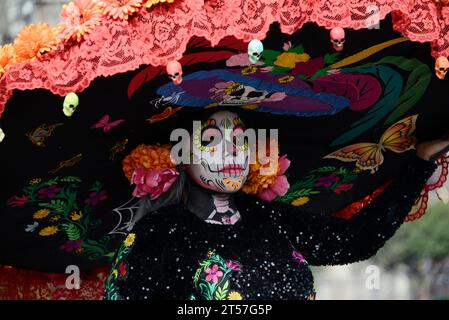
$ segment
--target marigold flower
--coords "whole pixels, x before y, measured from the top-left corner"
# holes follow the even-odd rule
[[[57,28],[51,27],[46,23],[40,23],[38,24],[32,24],[22,29],[15,40],[13,45],[16,56],[17,62],[22,62],[31,61],[37,58],[41,59],[44,54],[56,49],[59,41]]]
[[[103,14],[113,19],[120,20],[128,20],[129,16],[133,15],[135,13],[141,8],[143,0],[101,0],[98,4]]]
[[[1,47],[0,48],[0,77],[4,74],[6,70],[16,62],[16,55],[14,49],[14,47],[10,44],[8,44]]]
[[[76,0],[63,6],[62,13],[63,20],[59,26],[65,41],[69,41],[71,40],[79,42],[85,39],[90,32],[97,26],[100,25],[102,16],[97,2],[92,0]]]
[[[176,166],[172,160],[170,155],[171,147],[168,145],[159,146],[161,145],[147,145],[141,144],[135,149],[123,160],[122,165],[125,176],[131,181],[135,169],[141,168],[150,169],[154,169],[175,168]]]
[[[173,0],[149,0],[143,5],[147,8],[149,8],[153,6],[154,5],[161,3],[172,3],[175,1]]]

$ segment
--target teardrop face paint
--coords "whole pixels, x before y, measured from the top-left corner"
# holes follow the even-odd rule
[[[202,122],[200,127],[195,130],[191,136],[191,143],[192,147],[191,158],[191,163],[186,165],[186,169],[191,178],[199,185],[204,188],[214,191],[226,193],[234,193],[241,189],[246,180],[249,170],[249,147],[244,141],[243,135],[245,131],[245,127],[239,116],[233,112],[225,111],[220,111],[211,115],[207,120]]]

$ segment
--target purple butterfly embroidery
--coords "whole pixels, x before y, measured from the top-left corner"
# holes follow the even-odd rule
[[[109,115],[105,115],[97,123],[90,127],[92,129],[103,129],[104,133],[108,133],[112,128],[119,125],[126,121],[123,119],[118,120],[110,122],[109,123],[110,117]]]

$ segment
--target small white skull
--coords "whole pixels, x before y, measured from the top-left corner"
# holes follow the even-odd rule
[[[2,129],[0,127],[0,143],[4,140],[5,136],[5,135]]]
[[[343,28],[339,27],[336,27],[331,30],[330,35],[331,41],[333,45],[333,48],[337,51],[342,51],[344,47],[345,39],[345,32]]]
[[[248,45],[248,53],[249,59],[252,64],[254,64],[260,60],[262,56],[264,49],[263,43],[259,40],[251,40]]]
[[[71,92],[65,97],[63,105],[63,112],[65,116],[70,117],[72,116],[75,111],[76,111],[79,104],[79,99],[76,93]]]
[[[170,79],[172,80],[173,84],[178,85],[182,83],[183,79],[182,77],[183,75],[182,65],[177,61],[171,61],[167,64],[166,69],[166,71]]]
[[[437,58],[435,64],[435,71],[436,75],[440,80],[444,80],[446,75],[449,70],[449,62],[448,58],[441,56]]]

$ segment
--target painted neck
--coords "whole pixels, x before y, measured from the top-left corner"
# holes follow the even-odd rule
[[[219,193],[202,188],[190,179],[189,179],[187,192],[185,201],[187,209],[206,222],[214,224],[231,225],[235,224],[241,218],[240,214],[235,205],[234,200],[234,194]]]

